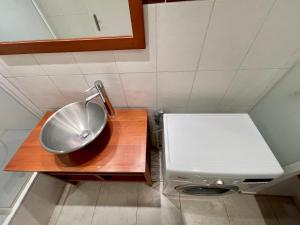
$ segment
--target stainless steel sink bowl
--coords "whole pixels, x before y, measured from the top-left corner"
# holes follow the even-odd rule
[[[40,135],[40,142],[45,150],[57,154],[63,154],[72,152],[82,148],[91,142],[101,133],[105,126],[107,122],[107,113],[106,109],[102,106],[92,102],[87,103],[83,101],[84,102],[77,102],[67,105],[51,115],[43,126]]]

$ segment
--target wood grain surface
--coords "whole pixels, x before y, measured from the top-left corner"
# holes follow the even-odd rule
[[[72,153],[63,155],[55,155],[44,150],[40,143],[39,138],[41,127],[52,113],[47,113],[25,141],[7,165],[5,171],[27,171],[50,172],[85,173],[139,173],[146,173],[147,167],[146,157],[147,149],[147,111],[140,109],[118,109],[114,117],[110,118],[106,127],[96,140],[82,149]]]

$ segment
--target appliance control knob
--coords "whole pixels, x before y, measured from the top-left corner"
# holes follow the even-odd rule
[[[224,181],[220,179],[219,178],[216,182],[216,185],[223,185],[224,183]]]

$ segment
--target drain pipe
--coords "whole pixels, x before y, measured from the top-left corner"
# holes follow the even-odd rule
[[[151,136],[154,136],[155,147],[160,150],[162,147],[162,143],[163,125],[163,117],[164,113],[163,110],[157,110],[159,111],[155,111],[153,116],[154,118],[154,123],[153,130],[151,132]]]

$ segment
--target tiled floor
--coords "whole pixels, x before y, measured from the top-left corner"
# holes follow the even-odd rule
[[[300,225],[300,215],[299,211],[291,198],[258,196],[237,194],[220,197],[198,197],[178,195],[170,197],[166,197],[161,193],[162,187],[158,162],[159,158],[158,154],[153,154],[153,173],[155,182],[151,188],[145,184],[139,183],[115,183],[83,182],[76,186],[69,185],[61,202],[56,208],[49,225],[114,225],[157,225],[161,224],[166,225],[214,225]]]
[[[0,135],[0,141],[0,198],[0,208],[10,208],[25,182],[26,182],[31,175],[31,173],[21,172],[16,172],[12,173],[3,171],[6,164],[17,150],[22,143],[30,133],[30,130],[18,129],[8,129]],[[5,216],[1,216],[1,210],[0,213],[0,220]]]

